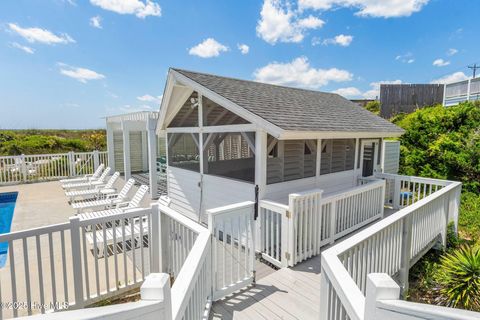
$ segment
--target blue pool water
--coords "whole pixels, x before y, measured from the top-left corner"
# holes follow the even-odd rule
[[[11,224],[13,217],[15,205],[18,194],[18,192],[9,192],[7,193],[0,193],[0,234],[10,232]],[[8,252],[8,244],[9,243],[5,242],[0,244],[0,268],[4,267],[7,258]]]

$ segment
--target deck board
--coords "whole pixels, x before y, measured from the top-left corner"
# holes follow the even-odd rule
[[[214,303],[210,319],[258,319],[319,319],[320,279],[320,256],[317,256],[303,262],[292,268],[283,268],[267,275],[261,279],[257,280],[256,285],[247,288],[235,294]]]

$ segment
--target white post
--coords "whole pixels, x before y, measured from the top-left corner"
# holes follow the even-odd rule
[[[156,128],[156,120],[149,118],[147,122],[147,129],[148,151],[148,167],[149,173],[150,191],[151,199],[157,199],[158,184],[157,179],[158,177],[156,160],[157,162],[157,139],[155,130]]]
[[[393,204],[392,202],[393,209],[398,210],[400,206],[401,188],[401,181],[400,177],[396,176],[394,180],[394,185],[393,200]]]
[[[321,153],[322,141],[321,139],[317,139],[317,145],[316,162],[316,172],[317,182],[320,175],[321,169]],[[318,185],[317,186],[318,188]]]
[[[402,287],[401,290],[403,296],[407,293],[409,284],[408,280],[409,276],[410,260],[410,256],[412,236],[412,215],[408,215],[403,218],[402,231],[401,256],[401,267],[399,271],[399,279]]]
[[[321,266],[320,281],[320,320],[330,320],[329,315],[330,301],[331,297],[329,293],[331,284],[330,284],[327,276],[325,270]],[[323,265],[323,261],[322,261],[321,265]],[[322,259],[323,260],[323,256]]]
[[[73,263],[72,261],[73,271],[74,283],[75,307],[76,309],[83,308],[84,304],[83,286],[82,263],[81,258],[82,256],[80,242],[81,244],[80,229],[79,223],[81,219],[77,216],[73,217],[70,217],[70,225],[71,245],[72,255]]]
[[[162,309],[163,313],[158,315],[158,319],[167,320],[172,320],[172,309],[171,292],[169,275],[164,273],[150,273],[146,278],[140,289],[141,296],[141,300],[148,301],[162,301],[164,308]]]
[[[147,119],[146,127],[146,131],[142,131],[141,134],[141,141],[142,161],[142,171],[146,171],[149,170],[149,154],[148,135],[148,121]]]
[[[289,254],[288,265],[293,267],[297,261],[297,245],[295,241],[298,230],[299,229],[295,230],[298,219],[296,210],[295,209],[296,205],[296,200],[299,195],[297,194],[289,194],[289,209],[290,218],[286,221],[288,221],[288,244],[287,249]]]
[[[27,166],[26,168],[25,156],[23,153],[20,157],[21,167],[21,171],[24,182],[26,182],[28,179]]]
[[[360,144],[360,140],[361,139],[357,138],[355,140],[354,165],[354,182],[353,180],[354,185],[357,185],[358,181],[358,164],[359,160]]]
[[[76,169],[74,153],[75,152],[72,151],[68,152],[69,166],[69,173],[71,177],[77,176],[76,175]]]
[[[94,164],[93,168],[93,172],[95,172],[95,171],[99,166],[99,152],[98,150],[94,150],[93,153],[93,164]]]
[[[364,319],[373,320],[380,320],[376,313],[376,305],[377,301],[382,300],[399,300],[400,288],[395,282],[388,274],[382,273],[372,273],[367,276],[366,292],[365,303],[364,315]]]
[[[122,124],[123,143],[124,165],[124,174],[125,180],[126,180],[130,179],[131,175],[130,153],[130,134],[129,125],[128,121],[123,121]]]
[[[331,202],[330,211],[330,244],[333,244],[335,239],[336,227],[336,200],[334,200]]]
[[[467,101],[471,100],[470,99],[471,83],[471,79],[469,79],[467,83]]]
[[[161,272],[161,261],[162,257],[161,252],[161,239],[160,241],[161,233],[161,213],[159,209],[159,204],[152,204],[150,210],[151,208],[151,235],[152,239],[151,240],[152,248],[151,271],[152,273],[156,273]]]
[[[112,170],[112,172],[113,172],[117,171],[115,167],[115,159],[114,152],[115,148],[114,141],[114,132],[113,127],[111,123],[107,122],[106,128],[107,142],[108,161],[108,165]],[[103,164],[106,166],[107,164]]]
[[[265,194],[266,184],[266,179],[267,157],[267,133],[261,130],[257,130],[255,137],[255,183],[259,188],[259,194],[258,196],[259,200],[263,199]]]

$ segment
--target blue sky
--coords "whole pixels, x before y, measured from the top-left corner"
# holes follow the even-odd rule
[[[352,98],[368,98],[378,96],[378,82],[425,83],[464,79],[472,74],[466,66],[478,61],[478,17],[480,2],[469,0],[272,0],[257,1],[109,0],[46,0],[40,1],[4,0],[0,3],[0,128],[98,128],[104,126],[103,116],[141,110],[158,110],[169,66],[222,75],[326,91],[335,91]]]

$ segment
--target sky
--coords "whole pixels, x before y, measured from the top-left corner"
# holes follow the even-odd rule
[[[105,116],[145,110],[158,111],[169,67],[174,67],[244,79],[338,93],[350,98],[376,98],[380,83],[440,83],[466,79],[473,73],[467,66],[479,61],[478,16],[480,1],[466,0],[238,0],[190,0],[1,0],[0,5],[0,129],[48,128],[67,129],[103,128]]]

